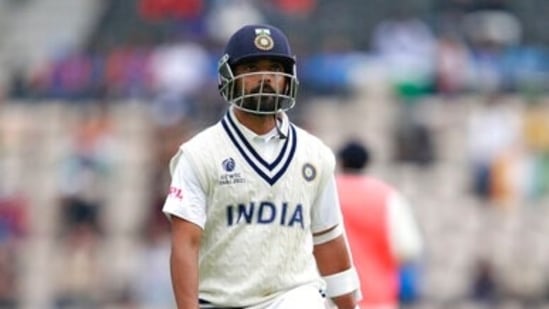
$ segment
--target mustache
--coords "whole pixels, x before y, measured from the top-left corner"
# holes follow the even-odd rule
[[[261,85],[256,87],[251,90],[251,93],[257,94],[260,93],[271,93],[275,94],[276,92],[274,88],[267,84],[266,84],[262,86]]]

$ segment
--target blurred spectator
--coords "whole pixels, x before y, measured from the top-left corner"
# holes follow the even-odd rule
[[[150,66],[151,49],[134,45],[128,44],[115,47],[106,56],[104,64],[104,83],[107,88],[109,96],[116,98],[123,97],[145,97],[152,91],[152,74]]]
[[[500,91],[504,90],[505,82],[506,78],[503,63],[503,59],[506,49],[521,42],[522,30],[522,26],[520,21],[508,8],[505,0],[488,0],[486,1],[473,1],[467,13],[463,17],[463,29],[472,51],[472,59],[475,70],[474,78],[471,84],[475,90],[482,91]]]
[[[511,170],[521,143],[521,117],[517,109],[513,109],[513,106],[504,101],[502,96],[495,93],[486,96],[479,106],[475,106],[469,116],[467,127],[467,136],[468,156],[472,169],[472,182],[475,194],[479,197],[498,202],[508,201],[514,194],[513,182]]]
[[[409,162],[424,165],[430,164],[434,159],[434,149],[432,143],[431,133],[428,127],[422,120],[417,110],[419,99],[432,91],[435,78],[435,71],[436,41],[432,31],[425,22],[412,14],[406,7],[395,9],[389,17],[379,23],[374,29],[372,46],[382,62],[389,72],[389,80],[399,103],[397,125],[395,135],[396,159],[403,162]]]
[[[303,60],[299,70],[300,80],[304,83],[300,87],[300,91],[316,96],[321,96],[325,95],[332,96],[344,96],[352,93],[352,85],[359,83],[352,78],[358,78],[363,82],[364,74],[357,74],[354,76],[350,73],[365,62],[364,55],[354,50],[351,42],[346,38],[335,35],[327,35],[322,42],[322,50],[309,56]]]
[[[88,96],[93,80],[96,65],[95,60],[90,54],[77,50],[69,50],[58,53],[53,59],[46,63],[30,68],[29,76],[21,76],[19,81],[15,80],[13,86],[14,95],[18,95],[19,97],[46,98],[52,97],[73,100],[79,100]]]
[[[409,93],[407,94],[402,94],[396,98],[398,104],[395,115],[394,144],[394,156],[397,162],[414,164],[423,167],[427,167],[436,162],[437,150],[435,146],[432,121],[429,117],[431,114],[428,110],[433,107],[426,101],[422,99],[423,95],[418,93],[416,94]]]
[[[494,44],[500,46],[509,46],[519,43],[522,35],[522,24],[515,14],[509,8],[506,0],[485,0],[481,1],[472,1],[467,13],[463,18],[463,25],[466,35],[473,44]]]
[[[490,260],[481,258],[475,261],[473,270],[471,288],[469,296],[474,302],[494,305],[501,300],[501,288],[498,283],[499,281],[495,272],[494,266]]]
[[[24,71],[20,69],[17,69],[12,72],[9,80],[4,87],[4,85],[0,83],[0,101],[4,100],[4,91],[6,92],[5,95],[10,98],[25,98],[29,95],[29,91],[26,78]]]
[[[153,106],[153,113],[154,119],[158,125],[167,126],[179,123],[183,118],[190,117],[196,112],[196,97],[201,89],[206,80],[209,69],[210,61],[206,50],[200,44],[190,41],[182,41],[178,42],[174,41],[157,47],[152,51],[150,64],[152,76],[154,97]]]
[[[284,14],[288,16],[296,16],[294,17],[303,16],[308,16],[315,9],[317,4],[317,0],[271,0],[275,8],[282,12]]]
[[[503,67],[504,87],[507,92],[513,92],[522,93],[527,96],[538,95],[549,90],[549,85],[548,80],[549,74],[548,55],[543,47],[519,45],[507,48],[502,56]]]
[[[499,92],[504,90],[505,77],[503,70],[503,51],[494,45],[485,44],[481,47],[475,48],[471,50],[472,73],[469,83],[472,90],[476,92],[486,93],[487,92]]]
[[[412,163],[421,166],[427,166],[432,164],[435,159],[435,151],[433,137],[430,127],[418,116],[420,108],[413,106],[401,106],[402,109],[399,114],[396,123],[396,128],[394,138],[396,153],[395,154],[397,162]],[[409,103],[412,104],[422,104],[420,103]]]
[[[90,78],[91,76],[92,65],[90,57],[87,54],[76,51],[72,51],[69,53],[61,57],[57,63],[54,63],[53,71],[51,77],[53,96],[63,98],[72,99],[74,100],[82,98],[88,86],[91,82]]]
[[[376,178],[362,174],[369,163],[370,157],[369,151],[359,142],[352,141],[345,144],[338,152],[339,165],[342,170],[336,179],[346,231],[354,262],[360,279],[363,299],[360,303],[361,308],[398,308],[399,298],[401,285],[399,281],[400,270],[404,267],[418,263],[422,253],[422,238],[412,212],[412,208],[405,199],[396,189]],[[416,291],[409,283],[417,284],[417,278],[407,277],[407,292]],[[408,301],[413,302],[419,296],[407,293]],[[419,274],[407,273],[414,276]]]
[[[20,283],[22,269],[20,251],[22,247],[22,241],[27,234],[29,229],[28,222],[28,204],[26,199],[18,192],[7,192],[4,187],[0,177],[0,308],[17,308]]]
[[[153,21],[175,19],[192,19],[201,16],[204,9],[204,0],[139,0],[139,12],[141,16],[147,20]]]
[[[7,244],[13,242],[17,242],[27,235],[29,227],[28,224],[28,201],[21,192],[11,192],[5,189],[4,184],[0,182],[0,243]]]
[[[99,106],[99,110],[83,110],[71,136],[69,153],[61,163],[60,195],[61,217],[61,226],[70,228],[74,225],[85,223],[89,224],[98,231],[102,231],[102,212],[107,194],[108,182],[113,168],[114,160],[112,129],[112,125],[106,106]]]
[[[402,93],[413,92],[422,92],[429,88],[432,83],[434,71],[434,62],[436,41],[432,31],[425,22],[415,16],[405,8],[398,8],[393,11],[393,14],[378,24],[374,27],[372,47],[378,55],[389,71],[391,81],[398,91]]]
[[[529,186],[525,188],[526,192],[525,196],[532,198],[538,198],[549,194],[549,107],[549,103],[543,101],[539,98],[532,98],[527,104],[523,121],[524,126],[523,131],[524,141],[529,155],[532,161],[532,165],[528,175],[530,181],[528,182]]]
[[[207,17],[208,36],[213,40],[222,44],[227,41],[234,32],[246,24],[261,24],[265,22],[265,18],[261,12],[256,6],[255,1],[245,0],[218,0],[213,2],[213,6],[209,11]]]
[[[436,68],[436,82],[437,90],[439,93],[452,95],[461,93],[467,89],[470,76],[470,57],[468,47],[457,34],[449,33],[444,33],[439,36],[437,47]]]

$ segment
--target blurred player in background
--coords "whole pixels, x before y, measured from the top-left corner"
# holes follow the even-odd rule
[[[335,180],[335,158],[332,152],[318,139],[291,123],[285,112],[294,106],[298,84],[294,59],[285,35],[277,28],[267,25],[247,25],[240,29],[229,39],[218,67],[219,91],[230,107],[221,120],[183,144],[170,163],[172,182],[163,210],[171,220],[172,232],[171,275],[178,308],[325,308],[329,298],[341,309],[356,308],[359,284],[344,237]]]
[[[409,205],[400,193],[394,188],[378,179],[363,174],[370,158],[368,150],[363,144],[355,141],[350,141],[343,146],[338,153],[340,171],[336,179],[346,231],[354,262],[360,279],[363,297],[360,303],[360,308],[377,309],[385,309],[398,308],[399,296],[399,271],[401,266],[408,262],[415,261],[420,257],[422,250],[422,239]]]

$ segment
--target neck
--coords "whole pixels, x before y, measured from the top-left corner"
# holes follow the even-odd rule
[[[254,114],[240,110],[236,108],[234,110],[234,114],[240,123],[258,135],[262,135],[267,133],[271,131],[276,126],[275,117],[272,115],[260,115]]]

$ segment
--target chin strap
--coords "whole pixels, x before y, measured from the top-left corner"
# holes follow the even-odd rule
[[[275,122],[275,126],[280,139],[286,139],[287,137],[282,131],[279,124],[279,117],[278,119],[277,114],[273,114],[273,117]]]

